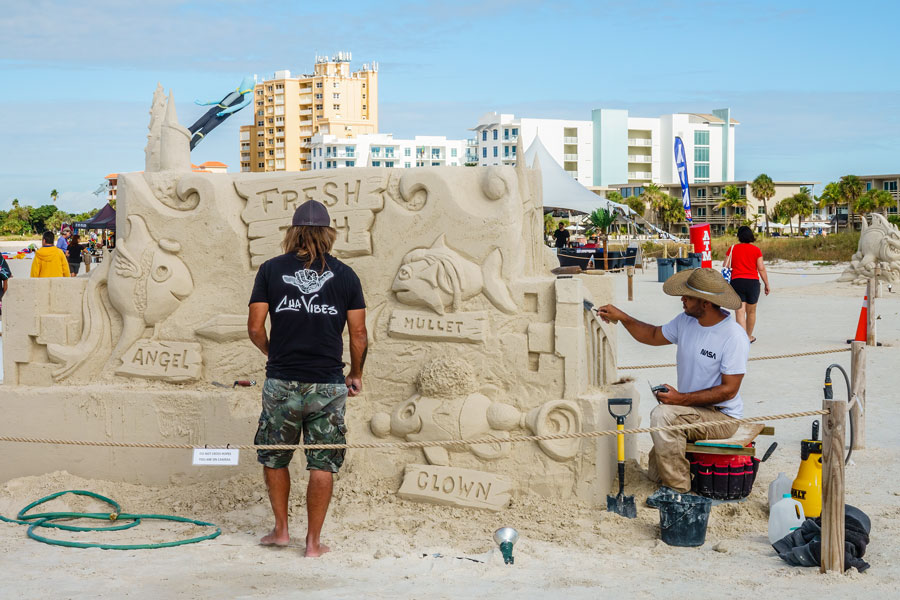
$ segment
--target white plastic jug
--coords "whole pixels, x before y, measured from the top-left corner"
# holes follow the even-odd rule
[[[770,483],[768,490],[768,504],[770,511],[775,504],[783,498],[784,494],[790,494],[792,485],[792,479],[787,476],[784,472],[779,472],[779,473],[775,480]]]
[[[769,517],[768,532],[769,541],[773,544],[799,527],[805,519],[802,505],[798,501],[793,499],[789,493],[788,493],[771,508]]]

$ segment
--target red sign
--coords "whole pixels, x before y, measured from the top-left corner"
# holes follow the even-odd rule
[[[690,226],[690,241],[696,253],[701,253],[701,268],[712,268],[711,257],[711,230],[709,224],[698,224]]]

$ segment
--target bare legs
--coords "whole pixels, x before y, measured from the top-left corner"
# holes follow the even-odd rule
[[[333,475],[330,471],[310,470],[307,491],[307,504],[308,526],[306,541],[306,557],[316,557],[329,551],[328,547],[320,543],[320,534],[325,519],[332,494],[333,484]]]
[[[290,541],[288,529],[288,502],[291,486],[289,469],[287,467],[276,469],[264,467],[264,478],[275,520],[275,528],[260,540],[261,545],[287,546]]]
[[[330,471],[310,470],[307,491],[307,503],[308,529],[306,539],[306,557],[317,557],[329,551],[328,547],[320,543],[320,536],[332,494],[333,486],[333,475]],[[290,541],[288,529],[288,503],[290,492],[290,474],[288,468],[272,469],[264,466],[264,476],[275,520],[275,528],[260,540],[261,545],[287,546]]]
[[[746,323],[745,328],[751,341],[755,341],[755,337],[752,335],[756,322],[757,304],[743,304],[746,308]]]
[[[748,306],[746,302],[742,302],[741,307],[735,311],[735,318],[737,323],[746,331],[747,327],[746,317],[747,313],[747,306]]]

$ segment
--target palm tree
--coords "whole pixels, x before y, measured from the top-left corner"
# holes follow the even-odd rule
[[[588,235],[595,235],[600,233],[603,245],[604,270],[608,270],[608,233],[609,227],[616,221],[616,214],[612,211],[600,208],[593,211],[588,218],[590,225],[585,233]]]
[[[58,193],[56,189],[52,189],[50,193],[50,196],[54,204],[55,203],[56,203],[58,197]]]
[[[681,199],[667,194],[662,194],[660,199],[657,204],[656,211],[663,224],[666,231],[668,231],[670,224],[683,220],[685,215]]]
[[[766,236],[769,236],[769,226],[767,201],[773,197],[775,193],[775,188],[773,180],[766,174],[760,174],[750,185],[753,196],[763,201],[764,213],[766,218],[765,225]]]
[[[649,205],[653,210],[657,212],[657,220],[660,221],[659,209],[665,204],[667,196],[658,185],[651,183],[645,186],[640,196],[640,198],[645,205]]]
[[[859,199],[865,191],[865,185],[856,175],[846,175],[840,178],[839,186],[840,194],[844,202],[848,204],[848,228],[854,228],[853,219],[855,207]]]
[[[552,213],[548,212],[544,214],[544,233],[545,237],[551,235],[556,228],[556,220]]]
[[[723,191],[723,198],[716,206],[716,208],[724,211],[726,218],[726,229],[728,229],[730,225],[730,220],[727,211],[728,207],[735,207],[746,206],[747,202],[746,197],[742,198],[736,185],[727,185]]]
[[[802,223],[802,219],[811,216],[815,207],[815,204],[809,188],[804,186],[800,188],[800,192],[793,196],[793,203],[794,213],[798,218],[798,231],[801,227]]]
[[[884,190],[871,189],[862,196],[857,203],[856,209],[860,213],[871,213],[880,210],[883,215],[887,217],[887,209],[894,205],[894,200],[891,194]]]

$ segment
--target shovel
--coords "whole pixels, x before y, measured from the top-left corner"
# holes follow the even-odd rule
[[[617,436],[617,453],[619,490],[617,496],[607,495],[607,510],[629,518],[636,518],[636,507],[633,495],[629,496],[624,496],[625,458],[625,447],[624,434],[620,433]],[[624,431],[625,419],[630,414],[632,406],[632,398],[610,398],[608,402],[608,410],[611,416],[616,419],[616,427],[619,432]],[[619,414],[612,407],[626,407],[623,413]]]

